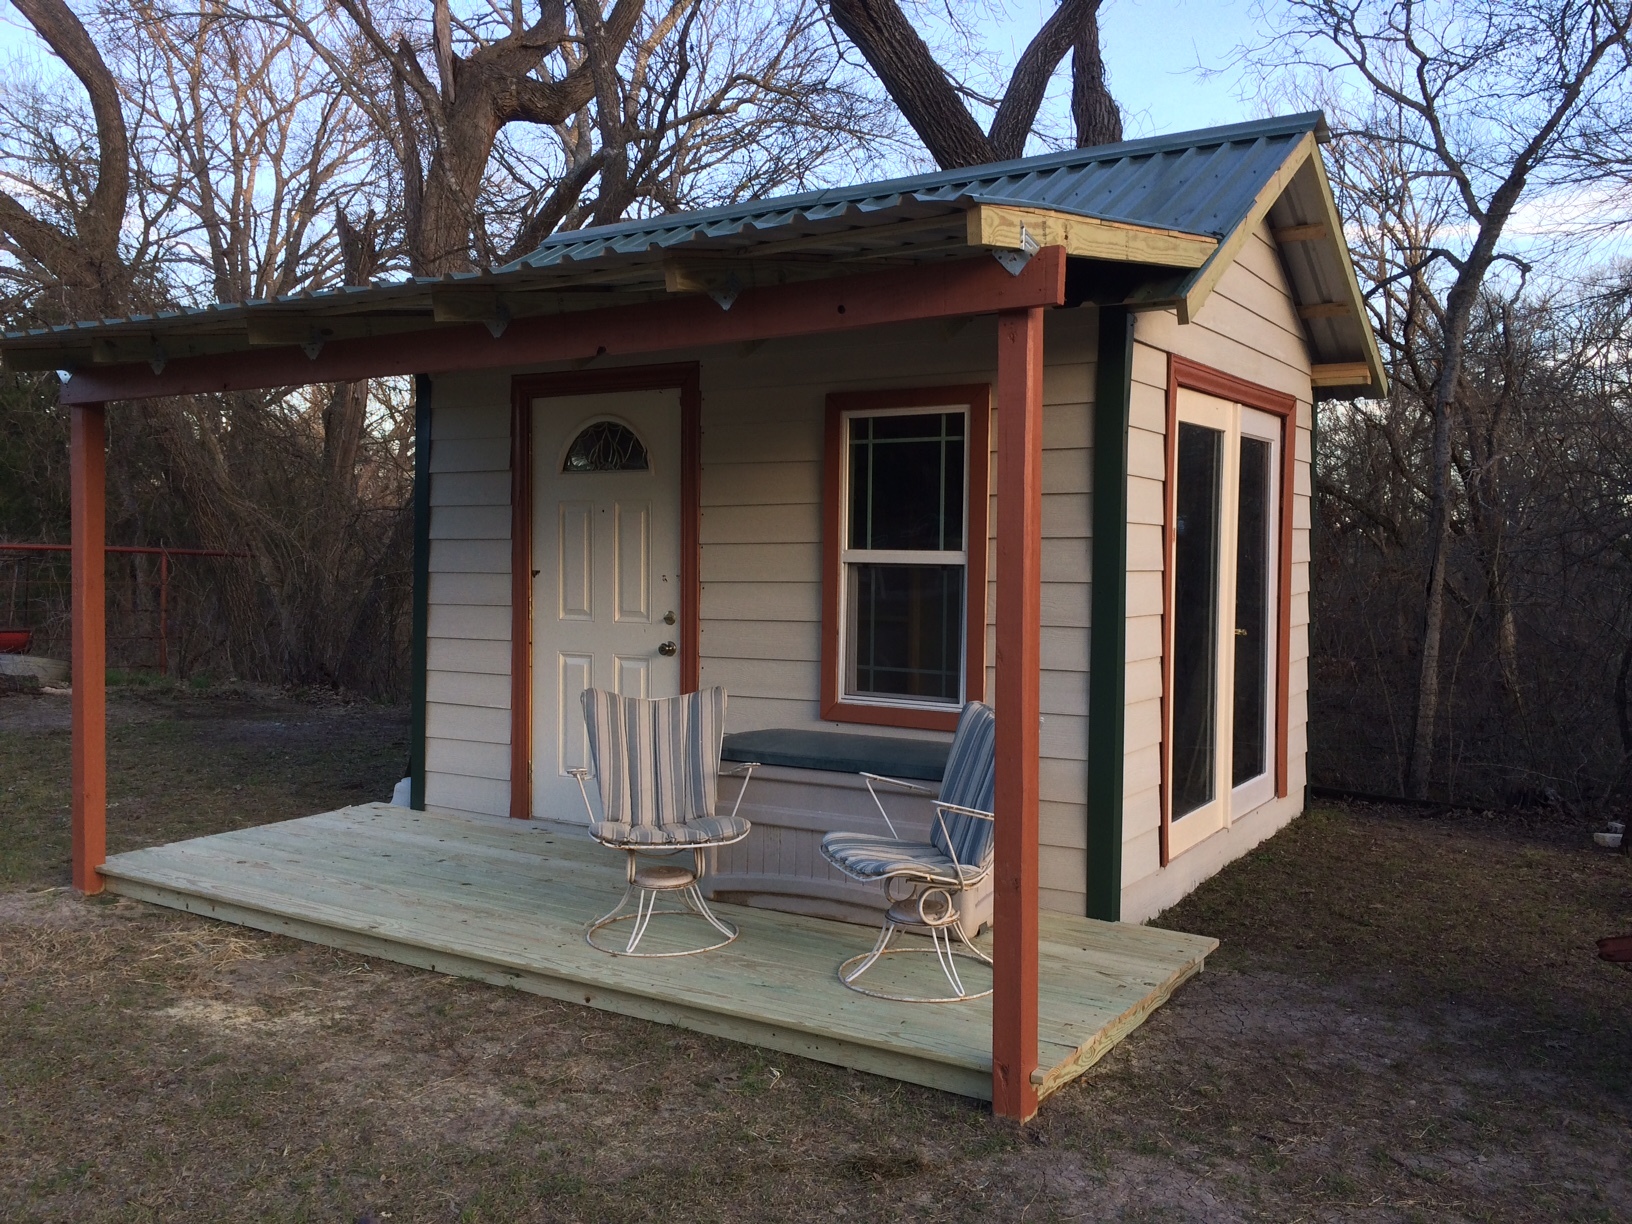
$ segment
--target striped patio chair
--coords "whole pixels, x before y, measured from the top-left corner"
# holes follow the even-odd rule
[[[828,863],[857,881],[883,881],[889,905],[881,933],[870,952],[848,959],[839,966],[840,981],[859,993],[906,1002],[954,1002],[985,997],[992,989],[975,991],[965,987],[956,965],[959,958],[972,959],[990,967],[992,959],[973,944],[961,923],[954,896],[981,884],[992,870],[995,774],[995,715],[990,705],[970,701],[961,713],[934,810],[929,843],[858,833],[836,832],[826,834],[820,848]],[[931,997],[893,993],[858,984],[858,979],[885,957],[913,953],[936,954],[953,993]],[[883,783],[906,791],[934,794],[930,787],[874,774],[861,773],[891,835],[897,834],[875,786]],[[891,946],[902,931],[927,933],[931,946]]]
[[[582,696],[591,768],[569,770],[579,785],[590,818],[589,834],[603,845],[626,852],[627,886],[618,906],[590,924],[585,937],[592,946],[615,955],[654,957],[688,955],[724,946],[737,937],[737,929],[712,913],[699,891],[709,850],[743,840],[751,824],[737,814],[755,762],[721,770],[726,691],[717,687],[675,697],[651,700],[587,689]],[[701,946],[665,951],[636,951],[653,916],[678,915],[704,920],[720,938]],[[716,815],[718,781],[722,773],[744,775],[730,815]],[[598,942],[598,933],[619,922],[632,922],[627,942],[621,948]],[[650,862],[651,856],[671,856],[690,851],[693,866]],[[598,815],[584,785],[593,772],[602,809]],[[666,894],[678,903],[661,909],[658,901]]]

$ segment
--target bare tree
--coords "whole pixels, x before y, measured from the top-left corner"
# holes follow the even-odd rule
[[[953,79],[896,0],[828,0],[834,22],[859,49],[936,162],[945,169],[1022,157],[1050,82],[1068,51],[1073,53],[1072,113],[1079,147],[1116,142],[1122,138],[1121,115],[1107,89],[1097,21],[1101,0],[1063,0],[1038,30],[1014,66],[1001,98],[980,100],[995,107],[989,128],[983,131],[968,106],[973,92]]]
[[[1470,322],[1496,267],[1505,261],[1522,271],[1528,264],[1504,241],[1519,205],[1555,189],[1623,180],[1629,163],[1604,155],[1618,147],[1632,117],[1627,51],[1632,5],[1622,0],[1551,0],[1538,4],[1493,0],[1454,5],[1443,0],[1288,0],[1275,41],[1253,53],[1265,69],[1313,69],[1363,94],[1349,135],[1396,148],[1408,177],[1401,185],[1445,184],[1452,209],[1433,246],[1400,249],[1400,264],[1384,277],[1434,288],[1430,331],[1418,327],[1411,351],[1431,384],[1427,571],[1417,684],[1405,782],[1409,794],[1421,796],[1428,790],[1441,702],[1453,480],[1453,425],[1462,398]]]
[[[119,86],[82,22],[63,0],[14,0],[17,8],[84,87],[89,99],[96,137],[94,183],[88,187],[78,175],[67,176],[47,208],[27,206],[10,192],[0,190],[0,234],[9,250],[34,269],[64,317],[116,313],[123,309],[131,278],[119,250],[130,188],[130,151]]]

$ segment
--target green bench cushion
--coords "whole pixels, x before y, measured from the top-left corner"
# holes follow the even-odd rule
[[[731,761],[756,761],[762,764],[848,773],[868,772],[906,779],[939,781],[944,773],[950,745],[945,742],[821,730],[763,729],[725,734],[722,758]]]

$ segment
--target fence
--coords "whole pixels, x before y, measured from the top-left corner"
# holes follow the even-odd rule
[[[225,645],[226,628],[217,597],[219,584],[211,584],[207,570],[225,561],[243,558],[246,554],[204,549],[124,546],[107,546],[108,666],[184,677],[218,654]],[[68,544],[0,543],[0,628],[31,631],[30,653],[64,659],[69,658],[71,589]],[[174,561],[185,560],[191,573],[180,573]]]

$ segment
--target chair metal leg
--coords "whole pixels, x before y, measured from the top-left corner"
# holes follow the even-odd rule
[[[585,937],[590,946],[612,955],[642,958],[659,958],[691,955],[720,948],[736,939],[739,933],[736,927],[715,915],[703,899],[698,886],[699,871],[672,865],[638,865],[635,852],[629,853],[628,884],[619,905],[587,926]],[[653,918],[658,916],[701,918],[723,938],[701,946],[662,952],[636,951],[648,932]],[[597,933],[619,922],[633,923],[628,940],[621,948],[597,941]],[[674,895],[678,903],[666,906],[661,904],[663,894]],[[632,897],[636,903],[634,913],[625,912]]]
[[[955,963],[960,958],[991,966],[992,959],[972,943],[949,902],[939,917],[929,914],[920,903],[921,897],[894,902],[888,911],[878,938],[870,951],[848,959],[838,967],[838,976],[843,985],[864,995],[894,1001],[920,1003],[945,1003],[975,1000],[989,996],[993,988],[973,992],[965,985]],[[952,990],[952,994],[939,996],[911,995],[872,989],[857,983],[859,979],[880,961],[892,956],[905,956],[934,954]],[[891,946],[898,933],[925,930],[931,946],[903,947]],[[958,945],[952,941],[955,933]]]

